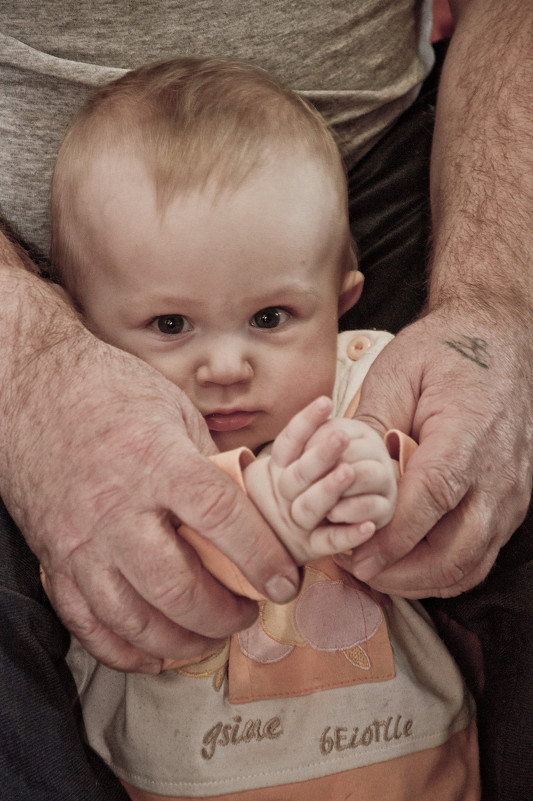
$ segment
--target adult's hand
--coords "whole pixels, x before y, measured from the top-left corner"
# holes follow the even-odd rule
[[[462,320],[443,307],[405,329],[379,356],[365,380],[357,418],[365,420],[382,433],[393,427],[411,434],[419,445],[399,483],[396,513],[391,523],[356,551],[351,560],[344,559],[345,566],[379,590],[407,597],[452,596],[474,586],[487,575],[500,549],[525,516],[531,489],[533,454],[533,380],[529,366],[533,358],[533,347],[528,331],[510,318],[498,325],[495,320],[475,323],[471,315]]]
[[[215,641],[252,623],[257,611],[255,603],[233,596],[204,570],[194,552],[176,534],[176,523],[183,520],[230,556],[259,591],[277,601],[288,600],[296,591],[298,576],[292,561],[243,493],[203,455],[215,450],[203,420],[181,392],[144,363],[93,338],[61,298],[42,281],[20,269],[13,251],[6,242],[0,255],[11,268],[0,269],[1,316],[3,329],[1,410],[2,462],[0,466],[0,486],[4,502],[46,571],[55,608],[67,626],[93,655],[110,666],[125,670],[158,671],[163,657],[187,659],[207,651]]]
[[[408,596],[453,595],[475,585],[487,574],[498,552],[525,514],[530,493],[533,449],[533,406],[532,357],[533,282],[531,277],[533,186],[532,177],[531,100],[532,72],[530,31],[533,23],[533,5],[519,0],[450,0],[456,24],[440,80],[431,168],[433,251],[427,316],[401,333],[376,362],[365,383],[360,414],[381,429],[398,426],[421,443],[400,483],[397,512],[391,524],[357,551],[355,572],[380,589]]]

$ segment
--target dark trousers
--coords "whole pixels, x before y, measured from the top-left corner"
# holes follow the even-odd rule
[[[0,502],[0,797],[6,801],[126,801],[128,797],[118,782],[96,755],[82,744],[75,686],[64,661],[70,638],[48,603],[41,586],[38,561],[28,549],[19,531]]]
[[[38,564],[2,504],[0,507],[0,796],[7,801],[126,801],[126,794],[98,757],[82,743],[80,717],[74,685],[64,662],[69,637],[48,604],[40,586]],[[531,514],[502,552],[489,578],[479,587],[455,599],[429,601],[425,604],[438,622],[451,650],[455,652],[466,676],[472,676],[478,708],[485,801],[529,801],[533,796],[533,637],[533,547]],[[375,327],[396,331],[415,317],[423,304],[429,223],[429,159],[438,72],[437,68],[424,86],[418,101],[350,174],[351,201],[350,210],[362,268],[366,278],[365,291],[357,307],[342,320],[342,327]],[[483,666],[483,687],[479,682],[479,659]]]

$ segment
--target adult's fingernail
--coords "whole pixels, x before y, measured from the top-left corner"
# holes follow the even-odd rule
[[[266,582],[265,587],[266,593],[273,602],[281,604],[286,603],[293,599],[296,595],[298,591],[298,587],[285,576],[280,574],[273,577]]]
[[[352,574],[358,579],[364,582],[368,581],[374,577],[384,569],[386,565],[383,559],[379,556],[373,556],[352,565]]]

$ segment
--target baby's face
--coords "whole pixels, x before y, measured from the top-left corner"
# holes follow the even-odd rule
[[[244,445],[254,450],[273,439],[298,410],[321,394],[331,394],[335,377],[337,320],[339,312],[340,263],[346,238],[345,224],[335,189],[322,168],[304,159],[283,160],[259,171],[236,190],[213,193],[204,189],[178,195],[161,214],[156,209],[153,184],[141,163],[125,156],[122,162],[101,160],[91,175],[73,213],[75,230],[90,246],[91,260],[78,297],[88,324],[100,338],[143,359],[184,390],[203,416],[220,451]],[[341,311],[356,298],[347,292]]]

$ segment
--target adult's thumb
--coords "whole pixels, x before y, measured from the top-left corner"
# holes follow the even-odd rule
[[[371,367],[362,385],[359,402],[353,418],[367,423],[382,436],[389,430],[396,429],[408,434],[410,433],[418,399],[420,381],[414,370],[410,370],[401,357],[401,349],[397,347],[398,340],[392,340],[377,358]]]

